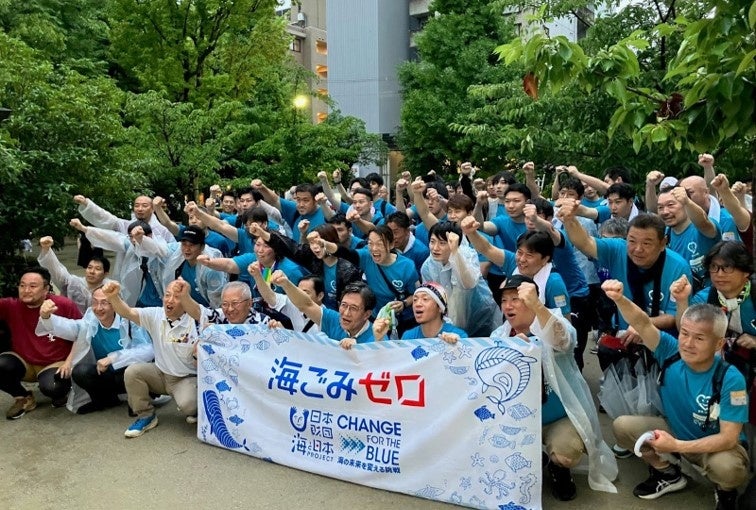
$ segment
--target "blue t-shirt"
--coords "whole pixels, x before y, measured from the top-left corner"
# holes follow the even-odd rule
[[[730,212],[723,208],[720,208],[720,216],[718,221],[722,237],[722,240],[735,240],[740,241],[741,237],[733,217]]]
[[[381,198],[373,202],[373,206],[378,214],[379,212],[384,218],[395,212],[397,212],[397,208],[395,206]]]
[[[251,236],[245,227],[237,228],[237,240],[238,250],[239,254],[254,253],[254,246],[256,239]]]
[[[623,295],[632,301],[633,299],[627,277],[628,265],[627,244],[624,239],[612,238],[601,238],[595,240],[597,248],[597,262],[600,267],[610,268],[611,276],[624,284]],[[688,263],[679,255],[670,249],[666,249],[666,258],[660,282],[660,297],[659,312],[675,316],[676,310],[676,305],[669,291],[674,281],[684,274],[692,282],[692,277]],[[651,311],[651,299],[654,281],[644,283],[644,291],[647,297],[647,310],[644,310],[648,315]],[[627,323],[620,313],[619,316],[620,329],[627,329]]]
[[[206,307],[211,306],[207,300],[203,295],[199,293],[196,278],[196,266],[191,266],[187,261],[181,265],[181,276],[190,286],[190,295],[196,302]]]
[[[604,200],[604,199],[599,197],[595,200],[591,201],[586,198],[584,196],[581,200],[581,204],[587,207],[596,208],[600,206]]]
[[[144,286],[137,302],[136,307],[159,307],[163,306],[163,302],[151,277],[147,276],[144,280]]]
[[[440,330],[436,335],[437,336],[441,333],[455,333],[461,338],[468,338],[468,334],[462,329],[448,322],[444,321]],[[406,340],[420,339],[427,338],[422,331],[422,327],[419,325],[408,330],[403,333],[401,339]]]
[[[560,308],[563,316],[569,319],[571,310],[569,296],[564,280],[559,274],[552,270],[547,279],[544,297],[544,303],[547,308]],[[512,276],[517,267],[515,255],[512,251],[505,250],[505,260],[502,269],[505,275]],[[545,289],[539,289],[539,294],[543,294]]]
[[[717,354],[711,367],[703,372],[696,372],[691,369],[681,360],[670,365],[665,371],[663,383],[659,391],[664,411],[664,415],[675,437],[681,440],[693,440],[719,433],[719,421],[714,419],[710,420],[710,427],[704,431],[701,427],[705,423],[709,400],[712,394],[712,381],[717,365],[723,361]],[[745,379],[735,366],[729,366],[722,382],[719,420],[740,423],[748,423],[748,406],[746,392]],[[661,366],[664,361],[678,352],[678,342],[674,337],[661,331],[659,344],[653,354]]]
[[[378,266],[373,260],[367,248],[357,250],[360,260],[360,268],[364,272],[366,281],[376,296],[377,304],[373,311],[374,317],[387,302],[398,300],[397,294],[388,286],[386,279],[391,282],[394,289],[406,299],[414,293],[419,277],[413,262],[409,258],[397,254],[396,260],[393,264],[380,267],[387,278],[383,277]]]
[[[562,235],[562,244],[555,247],[552,261],[554,269],[561,275],[567,289],[569,297],[584,297],[588,295],[589,291],[585,275],[578,263],[575,253],[575,248],[567,237],[564,231],[560,231]]]
[[[426,247],[429,245],[429,231],[426,227],[424,223],[420,221],[415,228],[414,233],[416,240]],[[449,222],[448,217],[446,214],[442,217],[437,219],[439,223]]]
[[[298,242],[300,241],[300,233],[297,226],[301,220],[306,219],[310,221],[307,233],[311,232],[316,227],[325,223],[325,219],[319,206],[313,212],[303,215],[297,211],[295,202],[290,200],[280,199],[280,208],[282,216],[287,223],[292,228],[293,239]]]
[[[426,259],[429,257],[429,250],[427,245],[423,245],[416,237],[412,247],[407,251],[401,254],[410,259],[414,262],[416,270],[420,275],[421,268]]]
[[[692,222],[688,224],[685,230],[679,234],[674,232],[670,227],[666,229],[668,237],[668,248],[679,254],[685,260],[690,264],[691,272],[698,282],[702,282],[701,285],[696,286],[695,290],[699,290],[703,286],[709,285],[710,281],[709,276],[703,265],[704,257],[710,250],[721,238],[721,232],[718,224],[715,220],[711,220],[716,227],[717,231],[715,237],[709,238],[700,232]]]
[[[546,393],[546,401],[542,406],[542,425],[547,425],[557,421],[567,416],[566,410],[560,398],[553,390],[547,382],[544,381]]]
[[[322,315],[320,328],[323,333],[330,338],[337,341],[350,337],[349,333],[344,330],[341,326],[339,312],[322,306]],[[374,341],[372,329],[372,325],[370,323],[367,328],[358,336],[356,338],[357,343],[366,343]]]
[[[528,230],[524,220],[522,223],[516,222],[508,215],[501,216],[497,216],[490,221],[496,226],[498,236],[501,238],[504,248],[511,251],[516,251],[517,247],[517,239]]]
[[[101,324],[98,324],[97,331],[91,341],[91,346],[96,360],[106,357],[110,353],[123,349],[120,341],[120,327],[104,328]]]
[[[220,212],[219,214],[220,218],[228,223],[233,226],[237,225],[236,224],[237,219],[238,215],[234,213],[230,213]]]

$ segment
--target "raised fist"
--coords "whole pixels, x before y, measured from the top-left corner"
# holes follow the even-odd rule
[[[398,179],[395,186],[397,192],[399,192],[403,191],[409,187],[409,183],[407,180],[403,179]]]
[[[535,174],[535,166],[533,162],[529,161],[524,164],[522,168],[526,176],[531,176]]]
[[[721,192],[723,189],[731,187],[725,174],[719,173],[711,182],[711,186],[716,190]]]
[[[701,154],[699,154],[698,159],[698,163],[703,167],[713,167],[714,165],[714,158],[711,154],[705,153]]]
[[[165,203],[165,201],[162,197],[158,196],[155,196],[152,201],[154,209],[163,208]]]
[[[416,180],[412,182],[411,187],[413,194],[422,194],[425,189],[426,189],[426,185],[425,182],[423,182],[421,178],[417,178]]]
[[[320,204],[318,205],[324,204],[327,202],[327,198],[325,194],[321,192],[320,192],[316,194],[315,199],[316,203]]]
[[[58,309],[55,303],[49,299],[45,299],[41,305],[39,313],[41,318],[45,319],[49,319],[51,315],[55,313]]]
[[[670,192],[674,197],[677,201],[683,205],[687,204],[689,199],[688,198],[687,191],[683,188],[679,187],[675,187],[670,190]]]
[[[81,195],[75,195],[73,198],[74,202],[81,205],[85,205],[87,203],[87,199],[85,196]]]
[[[462,231],[466,234],[470,234],[476,231],[480,228],[480,223],[472,216],[468,216],[463,218],[460,224]]]
[[[325,171],[321,171],[317,173],[317,178],[321,181],[327,181],[327,175]]]
[[[622,298],[623,294],[623,289],[624,287],[622,282],[618,280],[612,279],[604,281],[601,285],[602,289],[609,299],[613,301],[617,301]]]
[[[378,341],[383,340],[388,333],[390,326],[391,322],[388,318],[382,317],[376,319],[373,324],[373,333],[374,339]]]
[[[84,232],[86,231],[86,227],[82,224],[81,220],[77,218],[74,218],[69,221],[69,225],[79,231]]]
[[[478,203],[484,203],[488,200],[489,196],[488,192],[485,190],[480,190],[482,191],[478,191],[476,195],[476,199]]]
[[[460,167],[460,174],[470,176],[473,171],[473,167],[471,163],[469,162],[464,162]]]
[[[53,238],[50,236],[45,236],[41,238],[40,237],[39,244],[42,249],[48,250],[53,246],[54,242]]]
[[[692,292],[692,287],[686,276],[687,275],[682,274],[678,279],[674,281],[670,287],[670,293],[672,297],[676,302],[683,301],[688,299]]]
[[[105,296],[109,301],[114,298],[118,296],[120,291],[120,284],[116,281],[111,280],[102,286],[102,291]]]
[[[646,183],[656,186],[664,179],[665,175],[661,172],[657,170],[653,170],[647,174],[646,179]]]

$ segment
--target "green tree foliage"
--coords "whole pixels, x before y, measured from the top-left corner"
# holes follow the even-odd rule
[[[486,0],[436,0],[430,6],[431,16],[424,29],[415,37],[420,61],[404,63],[398,72],[403,89],[403,103],[398,141],[404,155],[404,166],[414,173],[424,173],[432,169],[442,173],[454,168],[457,160],[474,159],[483,165],[498,166],[502,160],[494,144],[484,138],[470,139],[450,130],[450,124],[461,122],[472,110],[485,103],[467,95],[470,85],[499,83],[513,80],[516,73],[497,65],[492,53],[495,46],[513,35],[512,25]]]
[[[522,65],[540,78],[541,84],[553,92],[563,91],[567,87],[589,93],[600,90],[612,97],[614,111],[607,127],[608,137],[624,136],[629,139],[636,154],[644,150],[665,154],[672,158],[709,150],[725,156],[717,161],[731,166],[735,176],[742,175],[744,166],[743,155],[750,151],[756,157],[754,104],[756,74],[755,51],[756,2],[748,1],[702,0],[695,2],[657,2],[642,7],[657,10],[658,16],[652,27],[642,26],[620,39],[585,49],[563,37],[550,38],[544,34],[535,34],[528,38],[518,38],[496,49],[506,64]],[[548,5],[563,6],[564,2],[553,2]]]

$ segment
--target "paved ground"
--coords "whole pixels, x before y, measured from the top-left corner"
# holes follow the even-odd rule
[[[63,409],[52,409],[49,400],[37,393],[39,407],[17,421],[0,420],[0,508],[46,510],[112,508],[266,509],[300,508],[380,510],[391,508],[415,510],[449,508],[453,506],[360,486],[264,462],[254,458],[206,445],[196,439],[195,427],[186,424],[171,402],[158,410],[160,425],[139,439],[125,439],[122,433],[130,423],[125,406],[87,416],[76,416]],[[632,497],[632,487],[647,476],[642,463],[635,458],[620,461],[619,494],[591,492],[584,475],[576,474],[578,498],[568,503],[557,502],[550,495],[546,484],[543,500],[543,508],[564,510],[618,508],[626,509],[683,508],[690,510],[713,508],[713,488],[706,482],[694,477],[685,491],[648,502]],[[586,375],[594,390],[599,373],[596,357],[588,354]],[[612,442],[608,418],[602,414],[602,428],[608,443]],[[67,248],[60,257],[70,268],[74,267],[71,248]],[[0,410],[5,410],[12,402],[8,395],[0,393]],[[433,459],[428,459],[428,468],[433,469]]]

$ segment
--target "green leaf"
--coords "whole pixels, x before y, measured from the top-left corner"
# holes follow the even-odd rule
[[[753,1],[749,9],[748,15],[749,23],[751,29],[756,29],[756,1]]]
[[[753,62],[756,57],[756,48],[747,54],[741,61],[736,71],[736,75],[740,75],[746,72]],[[752,10],[756,5],[755,1],[752,6]]]
[[[654,127],[651,131],[651,141],[655,143],[666,141],[668,137],[667,130],[663,126],[659,125]]]

